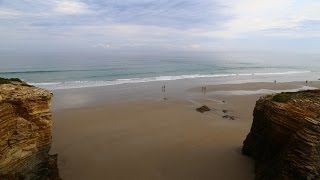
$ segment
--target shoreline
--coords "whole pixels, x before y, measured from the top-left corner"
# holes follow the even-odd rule
[[[193,81],[197,82],[201,81],[212,82],[216,81],[219,82],[219,79],[223,79],[226,81],[237,81],[242,80],[240,81],[246,82],[251,79],[253,79],[257,82],[263,81],[261,80],[266,79],[277,77],[275,78],[281,78],[289,76],[304,77],[310,77],[307,79],[314,79],[316,72],[308,71],[285,71],[287,72],[259,73],[242,73],[220,74],[202,74],[180,75],[171,75],[165,76],[165,75],[154,77],[127,78],[127,79],[103,80],[82,80],[63,82],[52,82],[34,83],[30,82],[30,84],[48,89],[55,90],[63,90],[70,89],[87,88],[102,87],[133,84],[146,83],[152,83],[174,81]]]
[[[214,92],[220,90],[235,91],[240,89],[247,90],[271,89],[273,90],[294,89],[305,86],[305,82],[295,82],[293,83],[254,83],[219,85],[208,85],[206,94],[201,93],[201,86],[186,84],[171,84],[165,93],[162,93],[160,84],[146,86],[140,86],[130,90],[125,88],[121,90],[117,89],[94,88],[90,91],[73,91],[63,92],[65,96],[59,97],[66,101],[70,100],[70,96],[75,99],[84,98],[83,106],[61,109],[53,112],[53,136],[52,153],[59,153],[58,161],[61,177],[65,179],[171,179],[179,180],[198,179],[254,179],[253,160],[241,154],[240,150],[243,142],[250,129],[252,121],[252,112],[256,101],[262,94],[215,94]],[[195,109],[204,104],[213,110],[205,113],[199,113]],[[313,86],[319,88],[320,82],[313,82]],[[235,120],[223,118],[233,116]]]
[[[311,81],[307,84],[303,81],[283,81],[275,83],[269,79],[258,80],[234,81],[226,81],[224,78],[217,82],[215,78],[214,81],[197,81],[179,80],[159,82],[152,82],[132,84],[126,84],[110,86],[79,88],[73,89],[53,90],[54,94],[52,111],[61,111],[67,109],[72,109],[84,107],[90,107],[102,105],[106,103],[122,102],[126,102],[155,99],[159,100],[170,97],[176,98],[182,100],[193,97],[197,92],[201,92],[201,87],[204,86],[208,87],[207,93],[211,93],[215,90],[215,94],[225,95],[229,94],[232,95],[231,91],[239,91],[234,94],[260,94],[275,93],[289,89],[293,91],[304,90],[315,88],[319,88],[320,80]],[[242,87],[243,84],[252,84],[255,88]],[[161,88],[165,84],[167,88],[165,93],[162,92]],[[263,88],[269,85],[269,88]]]

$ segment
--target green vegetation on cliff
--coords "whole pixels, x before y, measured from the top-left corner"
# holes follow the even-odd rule
[[[5,84],[20,83],[20,85],[25,86],[32,87],[32,85],[28,85],[27,83],[23,81],[18,78],[4,78],[0,77],[0,85]]]
[[[8,84],[12,82],[24,82],[18,78],[7,78],[9,79],[0,77],[0,84]]]
[[[284,103],[288,102],[291,98],[291,96],[287,93],[281,93],[279,94],[275,94],[277,95],[273,96],[272,100],[278,102]]]

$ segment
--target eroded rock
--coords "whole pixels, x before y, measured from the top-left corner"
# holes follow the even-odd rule
[[[320,179],[320,103],[320,90],[313,90],[294,93],[282,93],[282,95],[261,97],[257,102],[254,111],[254,118],[251,130],[244,142],[242,150],[243,154],[253,157],[255,160],[255,172],[257,180],[282,179],[286,180],[297,179]]]
[[[208,106],[204,105],[196,109],[196,111],[203,113],[211,110]]]
[[[237,118],[231,115],[224,115],[223,117],[224,119],[235,120]]]
[[[50,179],[50,167],[56,166],[56,157],[52,162],[52,157],[48,153],[50,149],[52,140],[51,130],[52,126],[50,107],[52,95],[49,91],[31,86],[28,85],[24,82],[16,80],[11,82],[1,79],[2,83],[0,83],[0,165],[0,179]],[[54,179],[60,179],[58,174]]]

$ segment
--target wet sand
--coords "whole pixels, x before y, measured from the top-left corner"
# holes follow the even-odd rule
[[[126,101],[114,101],[92,106],[88,105],[84,107],[57,111],[53,113],[53,138],[52,153],[58,153],[60,174],[63,179],[110,179],[165,180],[226,179],[241,179],[245,180],[254,179],[253,160],[241,154],[242,143],[250,129],[252,121],[252,114],[255,102],[262,94],[249,94],[241,95],[215,94],[214,91],[253,90],[267,89],[274,90],[297,89],[304,87],[305,83],[287,83],[283,84],[263,83],[246,83],[248,84],[224,85],[217,85],[207,86],[206,95],[201,91],[201,87],[192,87],[184,89],[185,98],[178,98],[171,94],[154,95],[154,98]],[[213,110],[205,113],[200,113],[194,110],[202,104],[209,106]],[[236,120],[224,119],[224,115],[234,116]],[[317,81],[311,86],[320,87]],[[223,110],[227,110],[226,114]]]

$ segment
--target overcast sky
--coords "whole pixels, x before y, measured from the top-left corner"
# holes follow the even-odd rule
[[[253,50],[307,52],[318,52],[320,45],[320,0],[314,0],[0,0],[0,53],[50,51],[48,52],[83,51],[94,52],[135,51],[139,52],[148,51],[232,51]]]

